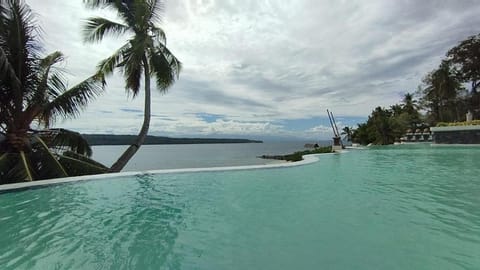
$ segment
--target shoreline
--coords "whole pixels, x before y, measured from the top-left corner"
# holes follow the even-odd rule
[[[318,147],[312,150],[309,150],[297,151],[293,153],[284,155],[263,155],[256,157],[259,158],[271,160],[283,160],[289,162],[297,162],[303,160],[303,157],[308,155],[317,154],[321,154],[332,153],[332,147],[330,146],[326,146],[322,147]]]

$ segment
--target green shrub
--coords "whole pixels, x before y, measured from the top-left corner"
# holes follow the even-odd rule
[[[283,155],[264,155],[260,156],[260,158],[281,160],[292,161],[294,162],[303,160],[303,156],[306,155],[313,154],[330,153],[332,152],[332,148],[331,146],[327,146],[325,147],[320,147],[313,150],[311,150],[299,151],[291,154]]]

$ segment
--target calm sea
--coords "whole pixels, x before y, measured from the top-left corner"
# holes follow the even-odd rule
[[[165,169],[190,168],[209,167],[251,165],[268,164],[276,161],[257,158],[262,155],[288,154],[297,151],[304,150],[304,144],[309,142],[296,141],[292,142],[271,142],[257,143],[235,144],[201,144],[179,145],[143,145],[123,171],[131,171]],[[93,158],[107,166],[112,165],[128,146],[123,145],[119,146],[93,146]],[[319,143],[322,145],[328,145],[327,141]]]

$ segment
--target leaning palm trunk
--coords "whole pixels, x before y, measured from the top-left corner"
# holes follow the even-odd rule
[[[138,135],[133,144],[129,146],[114,164],[110,167],[110,172],[120,172],[126,165],[129,161],[136,153],[143,143],[148,133],[150,123],[151,115],[151,95],[149,67],[146,59],[144,56],[143,62],[144,66],[145,86],[144,119],[141,130]]]
[[[145,108],[143,125],[136,139],[110,168],[110,172],[118,172],[122,170],[144,142],[148,132],[151,114],[151,90],[150,79],[155,77],[157,89],[161,92],[165,92],[176,80],[181,69],[181,62],[166,48],[166,39],[164,31],[155,25],[160,19],[162,0],[84,0],[87,6],[92,8],[109,7],[116,11],[122,22],[116,22],[100,17],[89,18],[84,28],[85,42],[99,42],[107,35],[115,34],[119,35],[127,33],[131,35],[131,39],[107,59],[101,61],[98,67],[98,72],[100,76],[111,75],[115,69],[121,69],[125,79],[125,88],[136,96],[140,90],[142,73],[145,81]]]

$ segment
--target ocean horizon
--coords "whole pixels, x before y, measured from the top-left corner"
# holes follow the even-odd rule
[[[282,155],[304,150],[304,145],[313,141],[278,141],[274,142],[252,143],[218,144],[187,144],[165,145],[143,145],[122,171],[138,171],[164,169],[196,168],[209,167],[238,166],[269,164],[280,161],[258,158],[258,156],[265,155]],[[111,166],[129,145],[100,145],[98,146],[92,146],[93,152],[93,159],[107,166]],[[320,145],[330,145],[330,141],[316,141]]]

